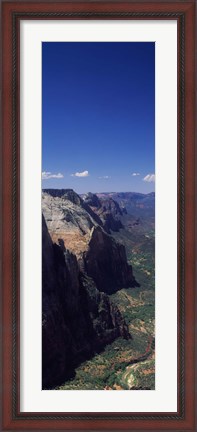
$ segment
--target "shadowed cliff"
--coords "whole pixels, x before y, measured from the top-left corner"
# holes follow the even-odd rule
[[[109,297],[103,292],[99,292],[94,281],[87,274],[83,274],[80,269],[75,255],[71,253],[65,248],[63,240],[59,239],[58,245],[53,243],[49,234],[45,221],[43,216],[42,241],[42,288],[43,292],[42,297],[43,316],[42,317],[42,384],[43,388],[52,388],[66,380],[74,375],[75,367],[83,361],[102,349],[116,338],[120,336],[127,338],[131,337],[127,327],[117,307],[111,303]]]

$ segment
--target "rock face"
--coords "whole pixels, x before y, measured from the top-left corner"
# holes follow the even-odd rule
[[[122,210],[120,208],[118,203],[111,198],[104,200],[102,200],[102,204],[101,208],[98,213],[99,216],[103,222],[104,227],[106,231],[110,233],[112,231],[117,232],[122,228],[124,228],[120,219],[123,214]]]
[[[90,206],[93,211],[98,215],[102,222],[104,228],[106,232],[110,233],[112,231],[117,232],[122,228],[124,228],[120,219],[123,214],[124,211],[122,211],[118,203],[115,201],[110,197],[108,197],[104,199],[99,199],[97,195],[96,194],[88,193],[83,198],[84,202]]]
[[[100,227],[97,227],[92,229],[88,250],[84,253],[85,272],[92,277],[96,284],[98,289],[107,293],[110,294],[118,290],[118,289],[130,287],[139,286],[136,281],[133,275],[132,268],[127,262],[125,249],[124,246],[116,242],[113,238],[103,231]]]
[[[82,199],[73,191],[69,189],[57,190],[50,189],[48,190],[44,190],[42,196],[42,209],[52,240],[58,243],[58,239],[60,238],[65,242],[65,247],[75,254],[79,259],[87,248],[87,247],[91,230],[94,226],[102,226],[102,222],[100,219]]]
[[[43,388],[51,388],[59,384],[74,375],[75,367],[84,360],[92,356],[95,352],[99,352],[106,344],[110,343],[116,338],[120,336],[127,338],[131,337],[129,333],[128,328],[116,306],[111,303],[108,296],[104,292],[99,292],[93,280],[86,275],[81,273],[77,261],[76,256],[65,249],[64,242],[60,240],[59,245],[52,243],[44,218],[43,219],[42,239],[43,243],[42,252],[42,287],[43,291],[42,300],[43,309],[42,326],[42,368]]]
[[[90,206],[90,207],[97,208],[99,209],[101,206],[101,201],[97,196],[97,195],[90,192],[88,193],[84,196],[83,197],[84,202]]]
[[[97,224],[102,224],[102,223],[99,217],[93,212],[88,204],[89,203],[84,202],[80,196],[75,192],[71,189],[44,189],[43,192],[44,195],[48,194],[47,195],[54,198],[59,198],[65,201],[73,203],[75,205],[79,206],[85,210]]]

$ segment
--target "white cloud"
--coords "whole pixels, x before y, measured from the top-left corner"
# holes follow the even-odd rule
[[[103,176],[97,177],[100,179],[110,179],[111,177],[112,176],[105,175]]]
[[[86,170],[82,172],[77,172],[73,174],[71,174],[71,176],[78,177],[85,177],[89,176],[89,172]]]
[[[155,174],[150,174],[146,175],[143,179],[144,181],[149,182],[155,182]]]
[[[62,178],[64,177],[63,174],[59,173],[57,174],[53,174],[50,172],[44,172],[46,171],[42,172],[42,180],[46,180],[48,179],[55,178],[59,179],[57,178]]]
[[[138,173],[135,172],[131,174],[133,175],[131,176],[139,176],[141,174],[137,172]]]

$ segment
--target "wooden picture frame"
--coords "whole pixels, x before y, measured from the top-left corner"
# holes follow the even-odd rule
[[[2,430],[161,430],[196,430],[197,425],[195,418],[195,309],[195,147],[195,0],[170,1],[86,2],[42,2],[20,1],[11,2],[4,0],[2,4],[2,41],[3,45],[2,58],[3,65],[2,72],[3,85],[2,102],[2,127],[2,214],[3,218],[2,237],[2,260],[3,266],[2,289],[2,327],[3,331],[2,346],[3,383]],[[31,19],[122,19],[160,19],[165,20],[176,19],[178,24],[178,193],[178,338],[178,413],[165,412],[161,413],[61,413],[21,413],[19,401],[20,395],[20,376],[19,372],[20,360],[20,250],[19,233],[20,219],[20,198],[19,194],[20,176],[19,158],[20,154],[19,107],[20,95],[19,79],[20,75],[19,64],[20,53],[19,46],[20,38],[19,29],[20,19]]]

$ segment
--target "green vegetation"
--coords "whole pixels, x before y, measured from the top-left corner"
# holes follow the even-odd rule
[[[63,385],[59,389],[71,390],[82,389],[93,389],[97,390],[110,389],[114,390],[147,389],[155,389],[155,383],[154,348],[155,318],[155,296],[154,247],[155,243],[154,232],[154,220],[151,218],[142,220],[140,224],[135,226],[131,224],[129,215],[126,215],[126,229],[121,229],[119,233],[114,233],[114,238],[118,241],[125,245],[128,259],[128,262],[132,264],[134,276],[141,287],[135,288],[123,289],[110,296],[112,301],[118,306],[129,328],[132,339],[126,340],[119,338],[105,348],[101,353],[97,354],[91,359],[83,363],[77,368],[75,377]]]
[[[119,375],[118,379],[120,386],[124,389],[154,389],[155,385],[154,362],[153,358],[152,360],[148,360],[142,363],[131,365],[133,366],[128,366],[123,373]]]
[[[147,346],[147,339],[144,335],[139,344],[139,338],[134,340],[127,341],[121,338],[118,339],[110,345],[100,354],[95,355],[91,360],[84,362],[81,366],[76,369],[76,376],[72,379],[64,384],[59,389],[69,390],[70,389],[74,390],[81,389],[91,390],[92,389],[98,390],[107,389],[129,389],[124,379],[125,372],[136,359],[140,357],[141,354],[144,353]],[[144,382],[148,380],[148,376],[143,374],[141,370],[143,363],[134,363],[134,366],[138,366],[136,378],[140,385],[142,385],[142,377]],[[151,365],[151,370],[154,376],[154,362],[152,359],[152,363],[147,363],[149,370]],[[150,351],[146,354],[148,358],[153,355],[153,349],[150,347]],[[150,387],[154,389],[154,386]]]

